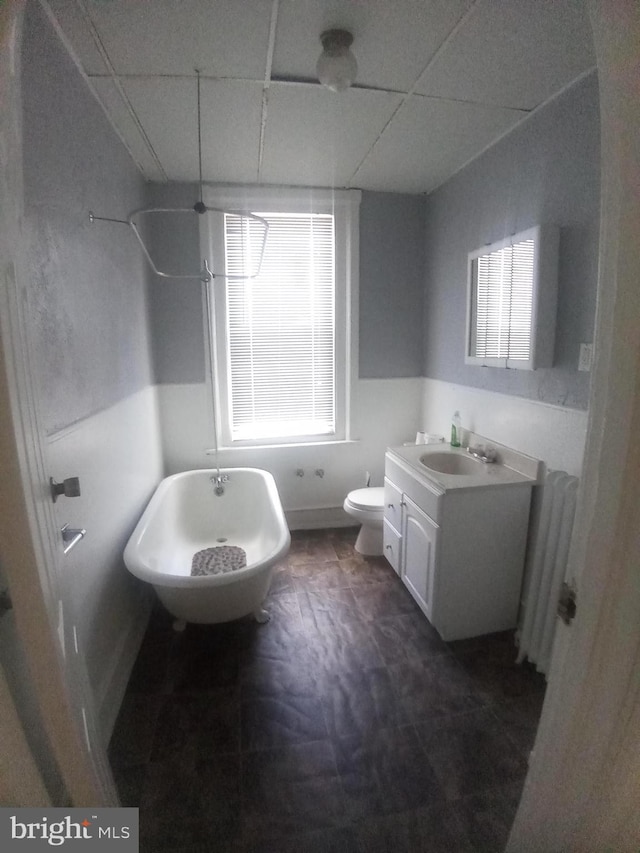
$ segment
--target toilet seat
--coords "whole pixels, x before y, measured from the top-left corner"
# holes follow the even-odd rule
[[[378,511],[382,512],[384,507],[384,487],[368,487],[352,491],[348,494],[347,499],[351,506],[359,510],[374,512]]]

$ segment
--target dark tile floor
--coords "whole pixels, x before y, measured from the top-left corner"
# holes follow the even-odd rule
[[[171,619],[158,605],[147,631],[110,744],[110,757],[123,804],[140,807],[141,852],[227,853],[405,853],[503,850],[516,809],[544,695],[544,679],[527,666],[517,666],[511,633],[445,644],[432,629],[384,558],[362,558],[353,550],[354,529],[293,533],[290,554],[277,568],[267,605],[272,620],[263,626],[250,619],[217,626],[188,626],[183,634],[172,632]]]

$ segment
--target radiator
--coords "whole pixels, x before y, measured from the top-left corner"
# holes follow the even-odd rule
[[[552,471],[547,474],[533,521],[526,575],[525,593],[519,638],[518,663],[526,658],[536,665],[537,670],[546,674],[548,671],[557,621],[557,608],[561,587],[565,577],[576,504],[578,478],[561,471]]]

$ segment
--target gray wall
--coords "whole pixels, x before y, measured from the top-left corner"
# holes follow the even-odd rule
[[[425,201],[423,197],[388,193],[363,192],[360,213],[360,282],[359,373],[362,378],[416,377],[422,375],[422,327]]]
[[[27,326],[38,405],[47,439],[45,443],[47,473],[59,481],[72,475],[81,478],[81,497],[58,500],[53,510],[58,526],[85,527],[88,535],[67,555],[59,554],[59,576],[67,624],[76,626],[106,741],[115,718],[148,616],[149,590],[126,571],[122,558],[123,548],[162,473],[156,400],[152,380],[147,309],[147,267],[132,232],[123,224],[87,222],[89,209],[102,216],[122,218],[144,202],[144,185],[139,173],[35,0],[27,4],[22,50],[23,162],[25,197],[25,236],[30,268],[24,282]]]
[[[424,226],[424,198],[416,196],[363,192],[360,213],[360,280],[359,371],[362,378],[386,378],[420,376],[422,368],[422,325]],[[158,383],[203,383],[205,376],[201,285],[197,282],[178,282],[154,277],[151,292],[151,315],[155,377]],[[154,262],[162,271],[197,273],[201,267],[197,217],[166,214],[149,216],[149,236]],[[198,186],[181,184],[149,184],[148,201],[150,205],[191,207],[198,198]]]
[[[426,225],[424,331],[424,375],[432,378],[577,408],[588,408],[589,374],[577,372],[580,343],[593,341],[597,275],[599,219],[599,117],[597,80],[594,74],[574,86],[453,178],[427,198]],[[464,365],[464,349],[468,251],[543,221],[560,226],[559,292],[554,367],[531,372]]]
[[[37,331],[34,337],[41,410],[47,434],[107,407],[147,385],[151,380],[144,263],[132,233],[124,225],[108,223],[89,224],[88,212],[121,219],[143,203],[144,187],[140,174],[58,40],[37,3],[27,6],[23,52],[24,181],[26,220],[30,241],[31,286],[29,296]]]
[[[150,312],[155,380],[160,383],[199,383],[205,381],[205,352],[202,284],[198,281],[182,281],[174,279],[164,279],[151,273]],[[202,269],[199,235],[199,217],[195,214],[149,214],[146,218],[150,252],[157,268],[164,272],[182,274],[197,274]],[[150,207],[192,207],[199,197],[197,184],[149,184],[147,188],[147,202]],[[215,286],[222,286],[222,281],[218,281]]]

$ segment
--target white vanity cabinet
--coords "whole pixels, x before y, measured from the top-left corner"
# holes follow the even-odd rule
[[[422,611],[444,639],[448,641],[514,628],[517,620],[528,528],[532,481],[473,487],[444,488],[388,450],[385,461],[384,553]]]

